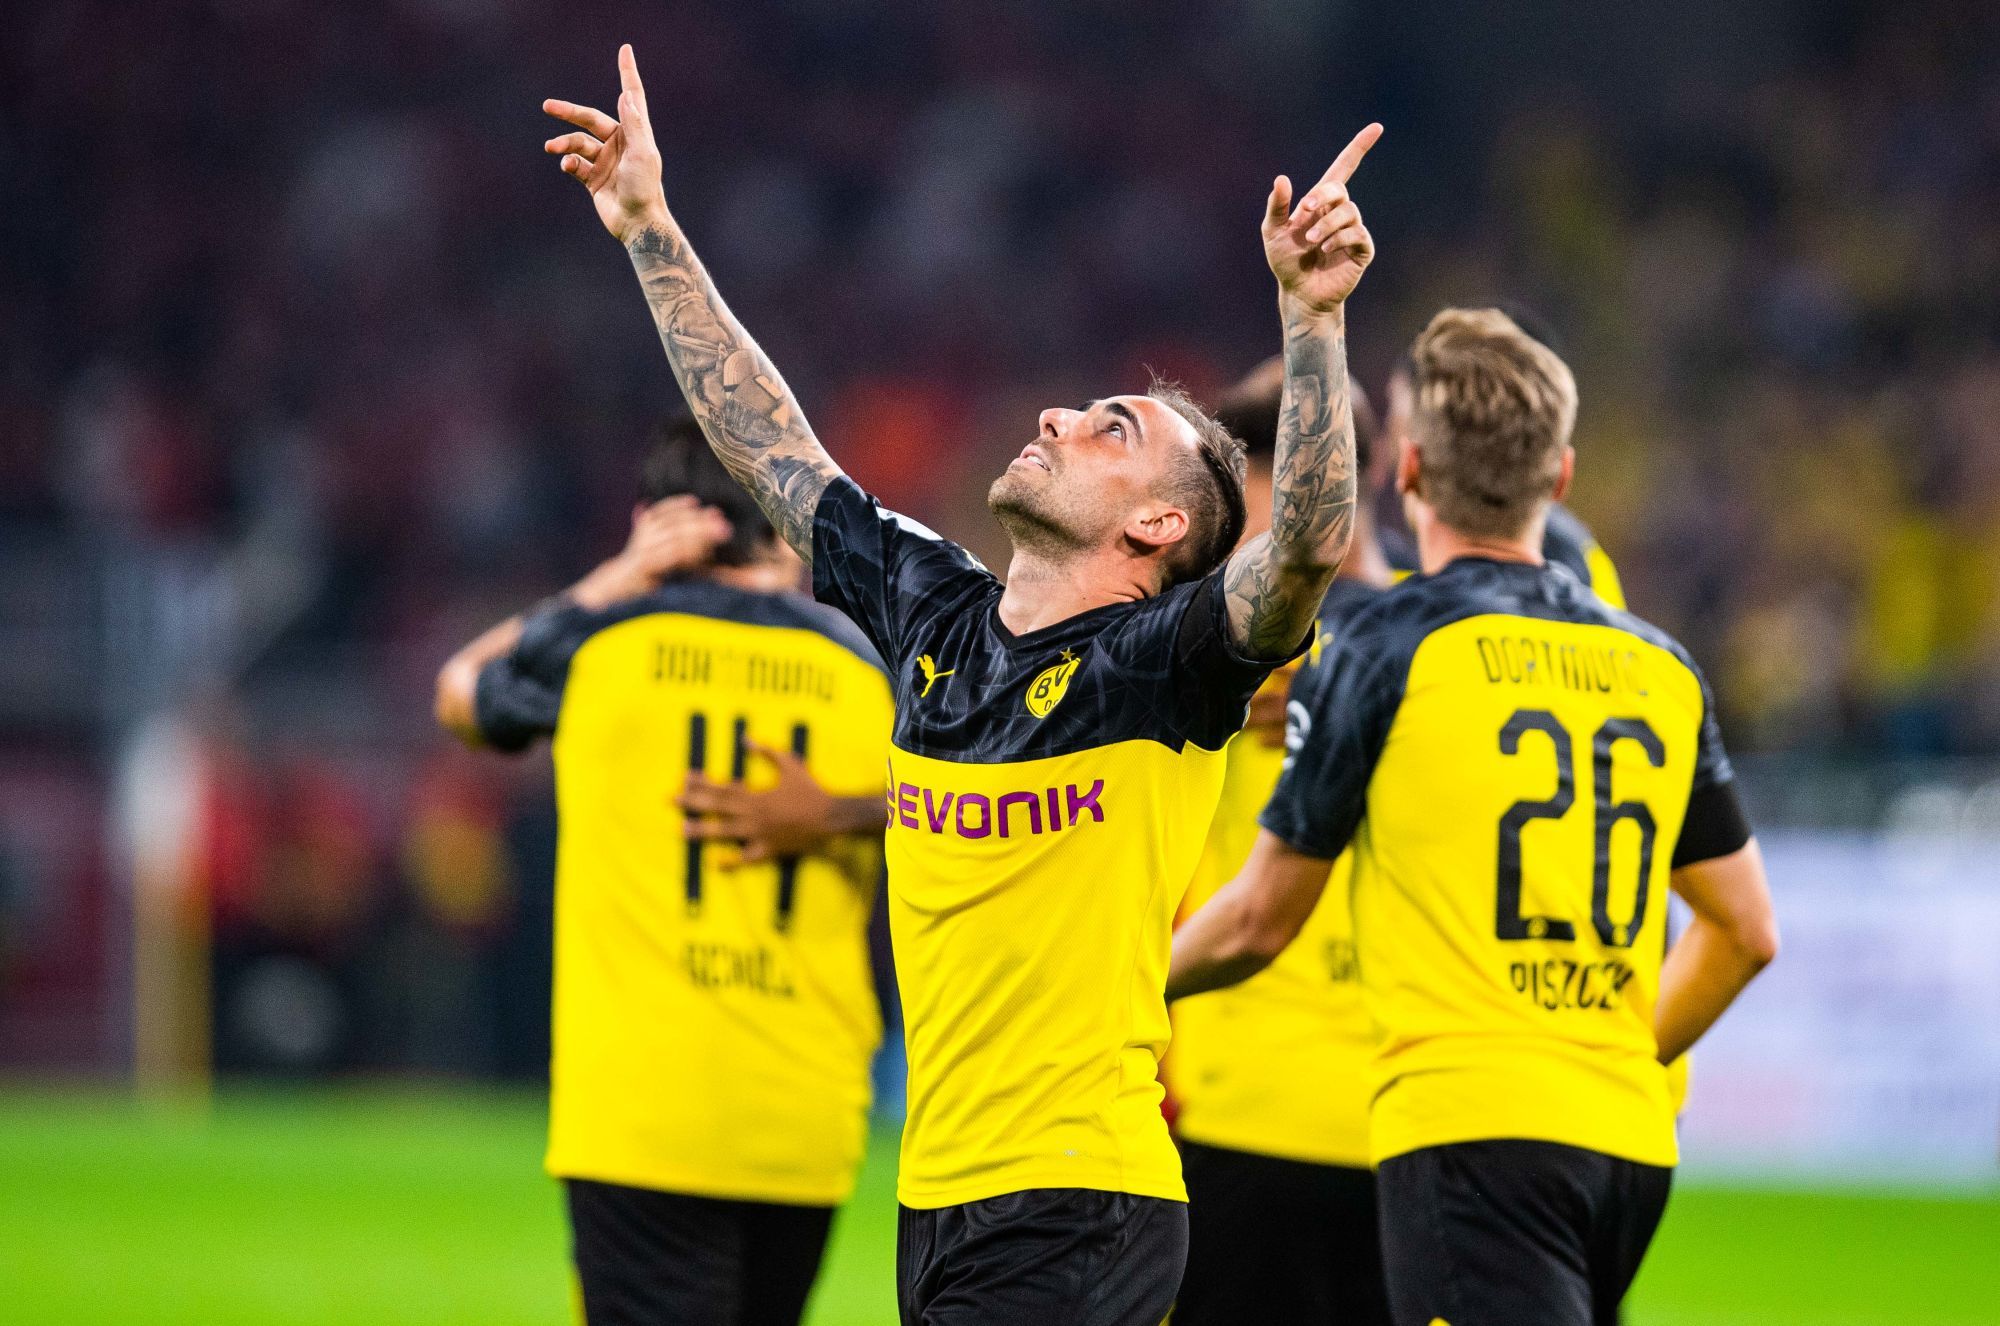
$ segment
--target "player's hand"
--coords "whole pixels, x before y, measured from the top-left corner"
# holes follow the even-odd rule
[[[1252,696],[1244,732],[1265,748],[1282,748],[1285,744],[1287,713],[1291,686],[1299,665],[1294,661],[1274,671]]]
[[[742,843],[741,861],[749,863],[822,852],[840,833],[835,814],[835,799],[816,782],[799,756],[751,741],[746,744],[750,753],[772,763],[777,771],[777,784],[766,790],[752,791],[740,782],[716,782],[692,772],[677,803],[686,816],[686,833],[689,838],[734,840]]]
[[[635,573],[656,585],[671,575],[703,565],[720,545],[730,538],[734,527],[718,508],[704,506],[693,495],[679,495],[635,509],[629,541],[620,555]]]
[[[546,141],[545,151],[560,158],[560,167],[587,187],[604,227],[622,243],[643,227],[670,223],[661,183],[661,158],[655,142],[632,46],[621,45],[618,58],[621,86],[616,119],[590,107],[553,99],[543,101],[543,111],[574,126],[576,130]]]
[[[1283,291],[1308,309],[1323,313],[1338,310],[1355,288],[1374,255],[1374,243],[1346,186],[1363,158],[1382,134],[1382,125],[1372,123],[1356,134],[1317,183],[1293,206],[1291,181],[1282,175],[1275,180],[1267,205],[1262,231],[1267,260]]]
[[[570,597],[581,606],[593,610],[653,590],[672,575],[702,566],[731,535],[733,526],[719,510],[703,505],[692,495],[679,495],[635,509],[628,543],[618,555],[604,563],[570,590]]]

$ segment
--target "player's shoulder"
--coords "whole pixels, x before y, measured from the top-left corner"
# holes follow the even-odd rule
[[[1411,576],[1367,599],[1361,599],[1345,614],[1341,632],[1349,648],[1368,653],[1413,653],[1423,640],[1449,626],[1473,617],[1506,616],[1616,629],[1686,659],[1687,651],[1664,630],[1624,610],[1607,604],[1565,566],[1553,563],[1535,564],[1467,557],[1456,559],[1434,574]]]
[[[1433,631],[1475,611],[1467,595],[1457,586],[1441,583],[1442,576],[1411,575],[1386,588],[1360,585],[1343,590],[1337,581],[1338,599],[1331,591],[1319,619],[1330,646],[1347,658],[1377,662],[1400,658],[1406,661]]]
[[[1621,607],[1612,605],[1563,565],[1555,563],[1536,565],[1461,557],[1435,575],[1411,578],[1392,592],[1426,599],[1431,610],[1426,618],[1431,632],[1469,617],[1499,616],[1615,630],[1670,655],[1692,672],[1700,674],[1688,650],[1667,631]]]
[[[696,577],[671,580],[646,593],[595,610],[571,604],[548,623],[572,653],[587,640],[613,628],[642,619],[666,614],[736,625],[813,633],[875,671],[887,671],[874,647],[846,616],[797,592],[753,590]]]
[[[815,566],[821,565],[823,559],[876,561],[885,559],[899,566],[914,562],[927,574],[935,575],[940,570],[993,581],[993,573],[967,549],[906,514],[885,505],[844,473],[831,480],[821,495],[815,514]]]
[[[642,611],[679,613],[743,625],[812,632],[851,654],[874,669],[886,671],[878,652],[848,616],[799,592],[751,590],[700,579],[670,581],[642,599],[637,605]]]

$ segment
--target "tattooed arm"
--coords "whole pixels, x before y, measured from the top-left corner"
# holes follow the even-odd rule
[[[1356,493],[1354,442],[1346,366],[1344,305],[1373,256],[1373,242],[1345,185],[1382,130],[1370,124],[1343,151],[1320,180],[1293,208],[1290,181],[1281,175],[1274,183],[1262,228],[1267,259],[1279,283],[1284,336],[1285,381],[1274,458],[1271,530],[1233,553],[1224,571],[1230,629],[1235,642],[1252,657],[1277,658],[1294,649],[1305,635],[1349,544]]]
[[[669,362],[687,400],[715,452],[736,479],[750,491],[781,536],[810,564],[814,515],[822,491],[841,471],[820,445],[775,366],[731,314],[684,237],[670,219],[641,227],[627,241],[627,248],[646,295]]]
[[[841,471],[820,445],[777,369],[728,309],[667,207],[661,184],[661,163],[632,49],[627,44],[619,52],[621,88],[616,119],[592,108],[555,100],[544,101],[544,110],[577,128],[546,143],[545,150],[561,157],[561,168],[587,186],[601,221],[626,247],[646,295],[665,353],[689,406],[718,457],[755,498],[780,535],[810,563],[814,514],[822,491]]]

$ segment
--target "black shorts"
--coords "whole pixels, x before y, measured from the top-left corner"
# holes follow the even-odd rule
[[[900,1208],[898,1244],[898,1296],[902,1326],[1158,1326],[1174,1303],[1188,1252],[1187,1204],[1165,1199],[1083,1189],[1035,1189],[938,1209]]]
[[[572,1233],[572,1241],[587,1326],[797,1326],[826,1246],[833,1208],[717,1199],[568,1178],[565,1182]]]
[[[1301,1162],[1184,1142],[1182,1154],[1189,1199],[1190,1240],[1187,1268],[1173,1318],[1174,1326],[1239,1326],[1243,1323],[1297,1323],[1301,1326],[1387,1326],[1389,1315],[1383,1278],[1374,1175],[1368,1169]]]
[[[1454,1326],[1611,1326],[1665,1209],[1673,1171],[1558,1143],[1494,1139],[1426,1148],[1387,1159],[1377,1169],[1386,1278],[1396,1326],[1427,1326],[1440,1318]]]

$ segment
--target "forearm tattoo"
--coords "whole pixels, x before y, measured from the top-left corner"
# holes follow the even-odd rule
[[[1285,331],[1285,380],[1273,466],[1273,518],[1270,533],[1246,545],[1231,558],[1224,577],[1230,620],[1239,642],[1254,657],[1274,657],[1296,646],[1319,609],[1320,597],[1348,547],[1356,495],[1354,442],[1344,342],[1344,322],[1287,315]]]
[[[647,226],[629,240],[628,251],[647,298],[665,353],[694,417],[728,471],[752,494],[784,540],[810,563],[815,509],[827,484],[841,472],[816,439],[778,371],[728,309],[683,235],[673,227]]]

